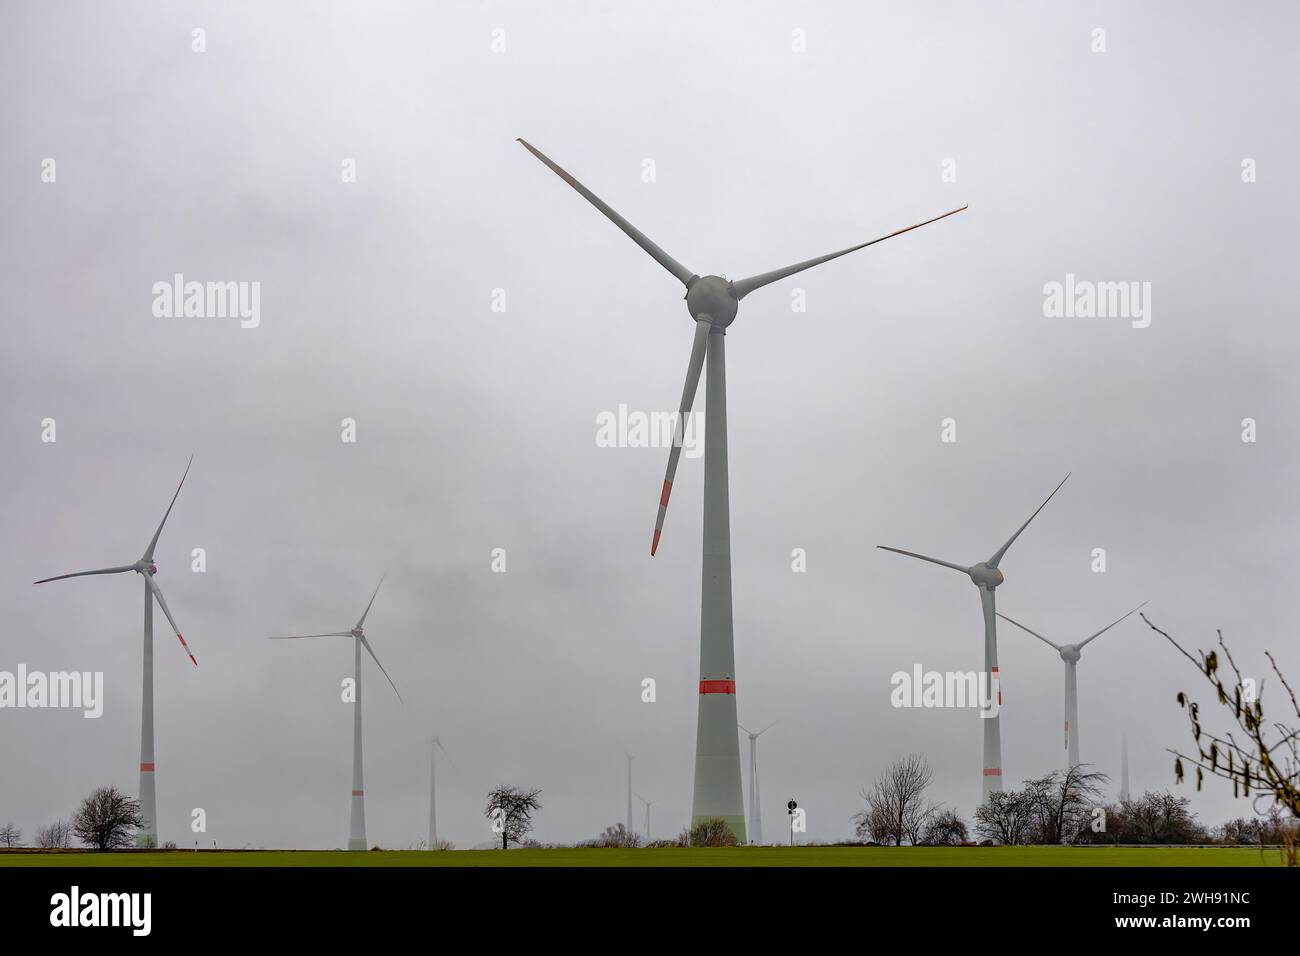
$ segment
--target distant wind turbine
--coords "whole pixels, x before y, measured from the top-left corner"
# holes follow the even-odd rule
[[[1119,797],[1121,803],[1127,803],[1130,799],[1129,772],[1129,766],[1127,740],[1126,733],[1122,735],[1121,748],[1121,759],[1122,763],[1121,772],[1121,781]]]
[[[645,805],[645,842],[648,844],[651,840],[650,809],[654,801],[650,801],[636,793],[637,798]]]
[[[163,527],[175,503],[193,460],[192,455],[172,500],[141,558],[132,564],[66,574],[40,580],[36,584],[82,576],[135,572],[142,576],[144,583],[144,604],[141,750],[139,772],[140,812],[144,822],[137,834],[137,844],[158,846],[155,779],[153,673],[153,600],[157,600],[185,652],[196,667],[197,662],[174,620],[154,576],[157,572],[154,555]]]
[[[684,430],[707,360],[704,484],[699,686],[692,826],[708,818],[723,818],[741,843],[745,842],[745,825],[737,724],[731,569],[724,335],[736,317],[741,300],[752,292],[816,266],[960,212],[965,206],[859,244],[734,282],[718,275],[699,275],[676,260],[570,174],[522,138],[519,143],[600,212],[685,287],[685,304],[695,326],[676,427],[659,500],[650,553],[657,552],[681,451]],[[582,303],[604,309],[600,303]]]
[[[627,762],[627,830],[629,835],[634,834],[633,815],[633,806],[632,801],[633,797],[632,782],[632,763],[635,757],[629,753],[626,754]]]
[[[751,733],[742,725],[737,725],[747,734],[749,741],[749,773],[750,777],[749,822],[749,832],[750,842],[754,844],[762,844],[761,817],[760,806],[759,783],[756,743],[759,737],[778,722],[773,722],[756,733]]]
[[[354,641],[354,723],[353,778],[351,798],[351,821],[349,843],[349,850],[367,850],[365,819],[362,742],[362,708],[361,651],[364,647],[389,682],[400,701],[401,697],[395,685],[375,654],[364,632],[363,625],[383,581],[382,577],[357,624],[349,630],[307,635],[276,636],[270,639],[281,640],[326,637],[352,637]]]
[[[1064,725],[1065,745],[1069,768],[1079,765],[1077,682],[1076,666],[1081,656],[1081,648],[1149,603],[1145,602],[1077,644],[1059,645],[998,611],[998,616],[1024,631],[1036,637],[1056,650],[1065,664],[1064,691]]]
[[[998,566],[1010,547],[1071,475],[1067,474],[1065,478],[1020,528],[986,561],[968,567],[963,565],[892,547],[877,546],[882,549],[953,569],[967,575],[979,590],[985,626],[985,669],[989,682],[989,694],[998,685],[998,703],[1000,708],[1001,698],[998,662],[995,602],[994,590],[1005,581]],[[984,741],[982,803],[987,801],[989,793],[1002,790],[1002,770],[1000,736],[1000,715],[982,717]]]
[[[430,788],[429,833],[429,848],[433,850],[438,848],[438,841],[436,825],[436,751],[441,749],[446,757],[447,755],[445,749],[441,743],[440,738],[435,736],[431,739]]]

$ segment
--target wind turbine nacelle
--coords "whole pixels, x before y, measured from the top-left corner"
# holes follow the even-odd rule
[[[734,319],[738,310],[738,303],[729,281],[714,275],[696,278],[689,286],[685,297],[689,313],[695,319],[705,318],[718,328],[726,328]]]
[[[969,569],[968,573],[974,583],[991,591],[1004,582],[1004,576],[1000,570],[989,567],[987,563],[982,562]]]
[[[1077,663],[1081,658],[1081,653],[1078,647],[1074,645],[1065,645],[1059,651],[1061,659],[1067,663]]]

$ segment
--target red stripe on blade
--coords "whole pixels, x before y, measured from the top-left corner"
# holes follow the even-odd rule
[[[712,679],[699,681],[699,694],[706,694],[717,693],[724,694],[736,694],[736,683],[734,679]]]
[[[656,528],[653,534],[651,553],[653,557],[656,553],[661,536],[661,529]]]
[[[661,494],[660,506],[665,507],[668,505],[672,484],[670,480],[665,480],[663,486]]]

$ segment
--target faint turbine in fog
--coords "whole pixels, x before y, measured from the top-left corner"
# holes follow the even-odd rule
[[[748,735],[749,743],[749,770],[750,774],[749,827],[749,841],[754,844],[762,844],[762,840],[758,769],[757,760],[757,749],[756,742],[759,737],[777,723],[773,722],[756,733],[751,733],[742,725],[737,726]]]
[[[1079,765],[1077,679],[1076,666],[1081,656],[1081,649],[1097,637],[1146,605],[1145,602],[1077,644],[1058,645],[1047,638],[999,612],[997,616],[1036,637],[1056,650],[1064,663],[1064,738],[1069,768]]]

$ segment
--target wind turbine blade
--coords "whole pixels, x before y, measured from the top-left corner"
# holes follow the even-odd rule
[[[342,631],[338,632],[333,632],[316,634],[302,635],[271,636],[270,639],[275,640],[298,639],[326,637],[348,637],[352,636],[352,631]]]
[[[744,732],[748,735],[750,733],[746,727],[738,722],[737,725],[740,730]]]
[[[993,556],[987,562],[989,567],[996,570],[1000,561],[1010,547],[1029,524],[1046,505],[1070,476],[1069,472],[1062,481],[1035,511],[1029,518]]]
[[[365,636],[360,636],[361,643],[365,648],[381,671],[389,681],[400,701],[402,701],[400,693],[397,689],[395,684],[384,668],[382,664],[378,659]]]
[[[656,554],[661,535],[673,482],[680,458],[686,420],[691,411],[705,359],[707,342],[712,323],[698,319],[684,386],[679,406],[679,412],[676,424],[652,539],[651,556]]]
[[[1059,652],[1061,650],[1061,646],[1048,639],[1044,636],[1030,629],[1000,612],[995,612],[997,616],[1043,641],[1048,644]]]
[[[1126,618],[1146,606],[1148,602],[1144,602],[1136,608],[1135,608],[1107,626],[1084,640],[1077,645],[1080,649],[1088,643]]]
[[[193,460],[193,454],[191,456],[176,491],[158,527],[153,536],[143,557],[144,561],[152,561],[160,535],[180,492]]]
[[[135,570],[135,565],[128,565],[70,573],[39,580],[33,583],[38,584],[81,576],[109,574],[121,573]]]
[[[361,628],[371,608],[386,575],[386,572],[381,578],[365,610],[356,625],[357,628]]]
[[[957,570],[965,574],[969,574],[969,569],[964,566],[916,553],[886,546],[876,546],[880,549],[908,556]]]
[[[143,576],[148,587],[164,613],[185,652],[193,663],[197,668],[197,661],[180,631],[170,611],[159,587],[154,580],[152,574],[145,572]]]
[[[861,244],[765,273],[734,282],[732,286],[735,295],[738,300],[757,289],[797,273],[861,249],[937,221],[965,210],[969,206],[965,205],[959,208]]]
[[[760,736],[772,727],[776,725],[780,721],[774,721],[768,725],[758,732],[755,736],[756,737]]]
[[[563,169],[526,141],[519,137],[517,141],[592,204],[661,265],[688,287],[697,275],[675,260],[656,244]]]

